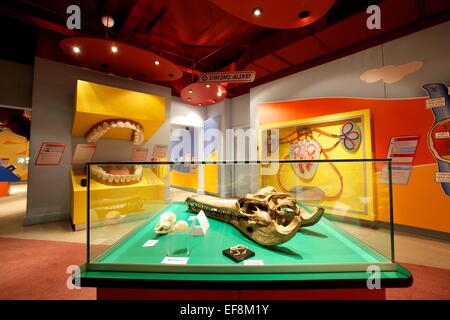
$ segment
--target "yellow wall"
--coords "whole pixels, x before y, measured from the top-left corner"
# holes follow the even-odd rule
[[[214,194],[218,194],[219,192],[219,165],[215,164],[204,165],[205,192]],[[215,151],[211,153],[212,154],[208,157],[207,161],[214,161],[218,160],[217,151]]]
[[[116,185],[118,186],[105,185],[91,178],[90,187],[91,221],[103,220],[107,220],[111,218],[118,218],[116,214],[125,215],[142,213],[152,209],[155,206],[165,205],[166,193],[166,184],[155,175],[151,169],[144,167],[142,179],[139,183],[128,185]],[[72,211],[71,214],[72,223],[77,226],[85,226],[87,215],[87,187],[81,186],[81,180],[88,178],[83,170],[73,170],[71,174],[72,189],[71,202]]]
[[[127,119],[135,121],[141,124],[144,128],[144,140],[149,139],[160,127],[166,119],[166,103],[165,98],[148,94],[116,88],[78,80],[74,120],[72,131],[72,136],[84,136],[92,126],[101,121],[111,119]],[[119,139],[129,140],[131,136],[129,129],[122,129],[114,128],[105,133],[104,138]]]
[[[195,192],[198,188],[198,166],[193,172],[189,173],[183,173],[175,170],[171,170],[171,186],[184,188],[186,189],[195,190]]]

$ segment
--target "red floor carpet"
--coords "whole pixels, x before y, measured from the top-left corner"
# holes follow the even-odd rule
[[[86,245],[64,242],[0,238],[0,299],[55,299],[59,300],[74,299],[96,299],[96,288],[83,288],[76,290],[69,290],[66,283],[69,276],[66,272],[68,266],[73,265],[79,265],[85,262]]]
[[[0,299],[96,299],[96,290],[92,288],[83,288],[79,290],[69,290],[66,283],[69,276],[66,272],[68,265],[79,265],[85,262],[85,245],[65,242],[0,238]],[[434,268],[409,264],[404,264],[414,275],[414,283],[411,288],[387,290],[387,299],[450,299],[450,270]]]

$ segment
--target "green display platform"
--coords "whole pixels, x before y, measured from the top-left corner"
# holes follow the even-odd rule
[[[148,288],[156,287],[173,288],[217,288],[241,289],[248,288],[290,288],[355,287],[365,287],[367,279],[372,274],[367,272],[367,266],[378,265],[381,271],[380,275],[383,287],[396,286],[409,286],[412,281],[411,274],[404,268],[390,261],[382,255],[324,219],[312,227],[303,229],[290,241],[272,248],[268,248],[260,246],[244,236],[235,227],[209,218],[210,227],[206,235],[201,237],[185,236],[159,236],[154,233],[153,228],[159,219],[158,215],[92,260],[90,264],[82,267],[81,282],[83,286],[137,287]],[[264,265],[250,266],[234,262],[223,255],[222,250],[238,244],[244,244],[257,254],[249,260],[262,260]],[[187,265],[169,265],[161,263],[169,249],[182,251],[187,248],[191,248]],[[186,220],[195,214],[187,212],[185,204],[181,202],[172,205],[165,210],[175,212],[178,220],[182,219]],[[152,239],[160,240],[154,247],[143,247],[144,243]],[[95,228],[90,234],[95,236]]]

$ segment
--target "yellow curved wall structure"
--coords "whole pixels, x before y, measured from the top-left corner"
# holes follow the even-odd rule
[[[132,120],[141,124],[144,128],[144,140],[147,140],[162,126],[166,119],[166,102],[164,97],[157,96],[113,87],[101,85],[89,82],[78,80],[77,83],[75,109],[74,119],[72,131],[72,135],[79,137],[84,136],[92,126],[101,121],[111,119],[125,119]],[[129,140],[131,136],[131,130],[122,128],[114,128],[105,133],[104,138]]]

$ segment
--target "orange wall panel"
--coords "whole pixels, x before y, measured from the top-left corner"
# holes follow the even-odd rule
[[[381,99],[339,98],[317,98],[313,99],[308,99],[282,102],[262,103],[259,106],[259,125],[288,121],[295,119],[308,118],[332,114],[359,110],[364,109],[370,109],[372,113],[372,124],[374,139],[374,158],[385,158],[387,155],[388,147],[391,136],[414,135],[419,134],[421,137],[415,158],[414,165],[434,163],[435,159],[428,150],[426,139],[426,134],[433,124],[434,119],[431,111],[425,109],[426,103],[426,98],[406,99],[389,100]]]
[[[440,184],[435,182],[435,174],[438,170],[436,160],[428,149],[427,140],[428,132],[435,121],[432,112],[426,109],[426,97],[406,99],[391,99],[333,98],[318,98],[290,101],[263,103],[259,103],[259,125],[283,122],[298,119],[315,117],[364,109],[370,109],[372,116],[372,130],[374,158],[386,158],[391,137],[407,135],[419,135],[420,139],[413,165],[413,170],[408,185],[393,185],[394,221],[397,224],[450,233],[450,217],[448,213],[450,206],[450,197],[446,196]],[[379,210],[377,220],[389,222],[389,211]],[[387,204],[380,203],[379,202],[379,207]]]

